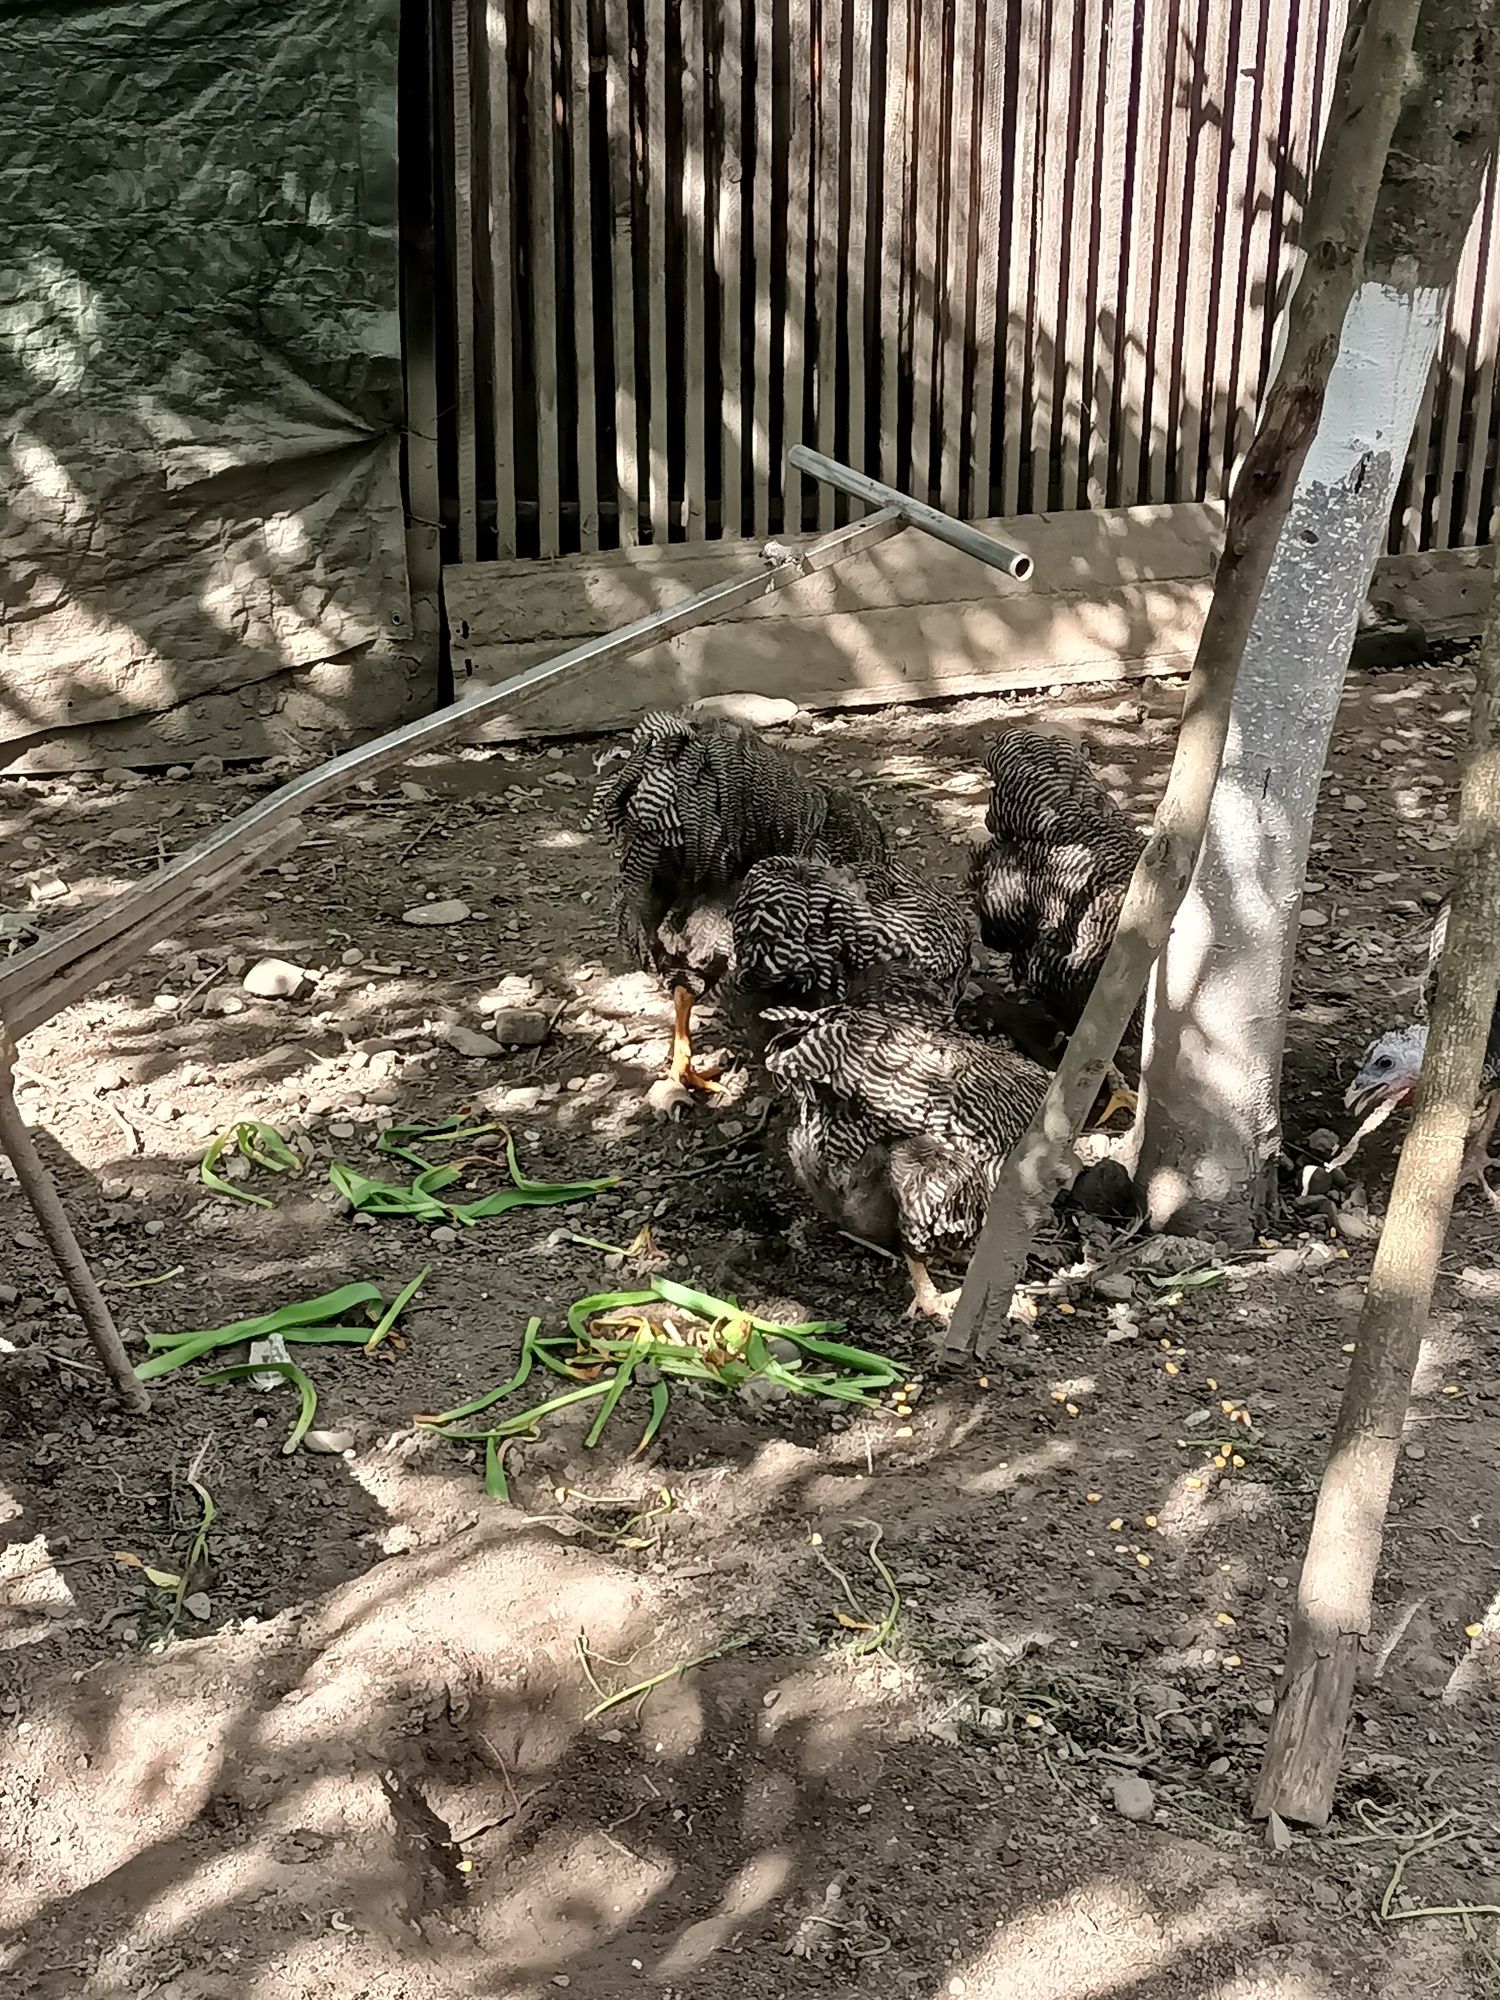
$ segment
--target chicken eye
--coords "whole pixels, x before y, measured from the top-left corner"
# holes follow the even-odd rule
[[[1392,1060],[1388,1055],[1379,1057],[1373,1065],[1377,1073],[1384,1073],[1392,1067]]]

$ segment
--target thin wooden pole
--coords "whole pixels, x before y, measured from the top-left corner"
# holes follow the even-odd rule
[[[590,553],[599,547],[599,515],[593,266],[594,190],[591,169],[591,69],[589,0],[569,0],[569,80],[568,129],[571,147],[572,220],[570,250],[573,285],[573,338],[570,349],[575,356],[577,473],[580,550]]]
[[[1286,1663],[1253,1804],[1255,1813],[1322,1827],[1332,1809],[1362,1641],[1367,1634],[1385,1524],[1407,1411],[1475,1104],[1500,971],[1500,601],[1495,597],[1476,665],[1472,757],[1462,786],[1453,895],[1413,1121],[1404,1142],[1370,1278],[1299,1585]]]
[[[32,1211],[75,1304],[92,1346],[125,1408],[142,1414],[151,1408],[149,1393],[135,1376],[120,1335],[69,1222],[58,1192],[38,1153],[12,1092],[16,1047],[0,1023],[0,1148],[10,1161],[22,1193]]]

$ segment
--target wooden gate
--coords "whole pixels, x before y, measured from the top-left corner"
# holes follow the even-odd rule
[[[465,560],[824,527],[837,517],[833,497],[783,473],[786,446],[799,438],[969,517],[1217,497],[1246,443],[1292,271],[1297,224],[1341,34],[1341,7],[1308,0],[438,0],[429,47],[437,155],[436,459],[424,505],[440,507],[447,558]],[[1451,546],[1490,538],[1497,418],[1493,390],[1500,281],[1491,186],[1456,288],[1448,333],[1392,525],[1392,548]]]

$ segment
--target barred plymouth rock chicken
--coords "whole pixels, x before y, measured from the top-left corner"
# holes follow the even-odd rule
[[[1419,1010],[1424,1019],[1381,1035],[1367,1050],[1345,1096],[1345,1105],[1365,1121],[1379,1111],[1392,1109],[1415,1091],[1424,1058],[1427,1035],[1426,1017],[1435,992],[1438,964],[1445,944],[1449,913],[1446,903],[1438,913],[1429,943],[1428,962],[1419,995]],[[1500,1193],[1486,1179],[1490,1144],[1500,1119],[1500,1001],[1497,997],[1484,1054],[1480,1098],[1463,1161],[1459,1186],[1476,1184],[1500,1212]]]
[[[1145,843],[1143,834],[1102,788],[1079,744],[1019,727],[1000,736],[984,759],[992,783],[986,817],[988,841],[976,857],[970,877],[985,945],[1010,955],[1013,976],[1023,995],[1045,1009],[1068,1036],[1074,1031],[1112,942],[1128,884]],[[1109,1113],[1119,1104],[1134,1109],[1134,1097],[1112,1070]],[[1139,1010],[1129,1033],[1139,1033]]]
[[[873,1005],[904,994],[924,998],[944,1018],[950,1018],[973,968],[977,944],[974,920],[959,898],[927,886],[892,863],[877,861],[840,865],[816,859],[777,857],[758,862],[747,873],[734,905],[732,925],[738,1010],[756,1019],[778,1006],[814,1009],[836,1004]]]
[[[756,862],[775,856],[807,856],[838,863],[879,861],[886,849],[879,822],[852,792],[811,779],[791,758],[746,729],[725,720],[656,712],[636,725],[625,761],[600,785],[593,814],[615,835],[619,850],[619,910],[622,936],[645,969],[657,972],[673,997],[675,1021],[669,1075],[678,1085],[712,1090],[716,1080],[692,1062],[691,1015],[695,1002],[713,990],[732,965],[731,907],[745,876]]]
[[[766,1066],[794,1108],[788,1151],[794,1174],[822,1216],[856,1238],[904,1257],[912,1285],[911,1313],[946,1318],[956,1295],[939,1293],[927,1265],[937,1254],[965,1255],[978,1232],[1006,1155],[1029,1123],[1049,1085],[1046,1071],[1010,1049],[960,1033],[935,1001],[910,992],[871,1006],[772,1009],[765,1018],[774,1032]]]

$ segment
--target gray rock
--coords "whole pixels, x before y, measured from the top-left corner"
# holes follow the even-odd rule
[[[320,1455],[340,1455],[355,1448],[355,1437],[352,1430],[344,1428],[313,1428],[306,1433],[303,1442],[306,1451]]]
[[[222,758],[215,755],[203,755],[194,760],[190,768],[192,777],[204,779],[217,779],[222,777],[224,772],[224,763]]]
[[[550,1031],[552,1017],[546,1010],[534,1008],[508,1008],[499,1010],[488,1017],[493,1034],[497,1043],[507,1047],[536,1047],[545,1042]]]
[[[271,957],[260,960],[247,971],[242,982],[243,990],[256,998],[277,999],[292,999],[297,997],[310,982],[310,975],[306,970],[280,958]]]
[[[504,1043],[460,1024],[452,1024],[444,1031],[444,1040],[448,1046],[466,1057],[487,1058],[501,1055],[505,1052]]]
[[[1137,1288],[1135,1282],[1129,1275],[1122,1273],[1110,1273],[1100,1277],[1095,1281],[1094,1290],[1101,1298],[1117,1301],[1128,1301],[1135,1296]]]
[[[458,898],[450,898],[416,906],[405,911],[402,917],[404,923],[417,926],[436,926],[457,924],[468,920],[473,913],[467,903]]]
[[[1149,1782],[1138,1776],[1122,1776],[1114,1779],[1110,1787],[1111,1804],[1120,1815],[1135,1822],[1149,1821],[1153,1815],[1155,1803],[1154,1790]]]
[[[732,722],[751,728],[767,727],[792,720],[801,712],[799,704],[789,698],[768,696],[754,691],[734,691],[703,697],[691,704],[694,713],[723,717]]]
[[[1339,1151],[1341,1142],[1337,1134],[1328,1128],[1319,1128],[1309,1135],[1307,1142],[1308,1150],[1317,1157],[1323,1159],[1330,1159]]]

